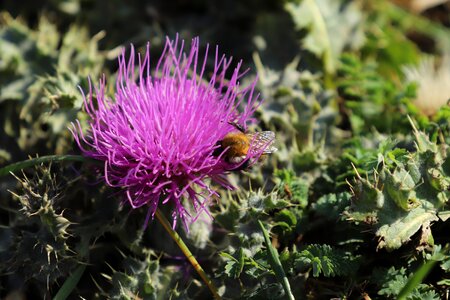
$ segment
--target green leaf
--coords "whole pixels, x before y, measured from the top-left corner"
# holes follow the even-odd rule
[[[277,278],[277,279],[283,287],[287,298],[293,300],[295,299],[291,291],[290,285],[280,261],[277,251],[273,247],[269,237],[268,233],[263,224],[259,219],[258,223],[263,234],[267,249],[268,249],[268,259]]]
[[[42,163],[46,163],[56,161],[54,162],[73,161],[81,161],[79,162],[91,161],[91,159],[86,158],[82,156],[76,155],[51,155],[45,156],[35,158],[25,161],[17,162],[4,167],[0,169],[0,176],[4,176],[9,174],[11,172],[16,172]]]
[[[342,214],[346,207],[350,204],[350,200],[351,196],[349,193],[345,192],[345,193],[332,194],[328,194],[323,196],[316,201],[312,206],[315,211],[322,217],[335,221],[341,218]]]
[[[446,254],[443,258],[441,263],[440,266],[443,271],[447,273],[449,273],[450,271],[450,256],[449,256]]]
[[[294,213],[289,210],[285,209],[276,214],[276,220],[279,222],[285,223],[288,226],[295,226],[297,223],[297,219]]]
[[[80,265],[66,280],[57,293],[53,299],[54,300],[63,300],[67,299],[72,292],[76,287],[84,272],[86,268],[86,265]]]
[[[401,268],[397,270],[395,267],[391,267],[388,269],[375,269],[372,275],[376,282],[380,285],[380,290],[379,288],[378,294],[384,296],[397,296],[401,290],[405,285],[407,281],[406,270],[405,268]]]
[[[450,279],[443,279],[439,281],[436,283],[439,285],[450,286]]]
[[[432,260],[430,260],[421,265],[421,266],[409,279],[398,295],[398,299],[400,300],[407,299],[410,294],[422,283],[425,278],[429,273],[437,262],[438,261]]]
[[[409,210],[413,208],[418,206],[419,204],[414,191],[415,183],[408,171],[402,168],[400,168],[395,170],[393,174],[386,172],[386,181],[385,188],[390,197],[392,198],[399,207],[405,210]]]
[[[289,199],[293,203],[298,203],[302,207],[306,207],[308,203],[308,198],[309,184],[303,179],[295,175],[294,170],[284,169],[280,170],[275,170],[274,174],[279,182],[277,185],[279,192],[280,197]]]
[[[306,267],[308,268],[312,268],[314,277],[318,277],[322,274],[326,277],[333,277],[337,276],[348,275],[356,271],[359,266],[358,258],[351,256],[339,249],[335,249],[328,245],[321,245],[313,244],[306,247],[306,249],[300,252],[294,254],[294,263],[296,267],[302,269]]]
[[[293,2],[288,2],[285,6],[286,10],[290,13],[297,29],[301,30],[305,29],[309,32],[302,41],[302,46],[323,60],[325,71],[330,74],[334,74],[337,68],[338,60],[342,51],[347,47],[355,49],[363,45],[364,38],[361,23],[363,18],[356,2],[349,2],[343,6],[339,1],[327,0],[304,0],[297,4]]]
[[[223,252],[219,254],[227,260],[228,260],[225,266],[225,274],[233,278],[239,278],[243,270],[244,266],[244,257],[245,259],[244,253],[242,248],[239,248],[239,249],[235,255],[233,256],[229,254],[224,252]]]
[[[411,236],[417,232],[422,226],[428,222],[437,221],[438,219],[435,214],[435,212],[422,208],[416,208],[402,216],[394,212],[391,213],[386,209],[380,217],[380,224],[382,224],[376,233],[381,239],[378,246],[380,248],[384,247],[388,250],[398,249],[403,244],[409,241]]]

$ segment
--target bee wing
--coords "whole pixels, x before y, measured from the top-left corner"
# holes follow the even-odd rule
[[[247,135],[251,141],[251,144],[255,152],[262,150],[264,155],[265,154],[269,154],[274,152],[278,150],[272,145],[275,141],[275,133],[271,131],[263,131],[259,132],[251,133],[247,134]]]

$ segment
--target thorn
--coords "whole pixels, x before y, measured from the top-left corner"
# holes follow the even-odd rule
[[[362,179],[362,178],[359,173],[357,169],[353,163],[352,161],[351,164],[354,170],[355,171],[358,178],[358,179]]]
[[[409,115],[408,113],[407,117],[410,123],[412,128],[413,128],[414,133],[417,134],[418,132],[418,130],[415,125],[412,119]]]
[[[346,183],[348,184],[351,191],[351,193],[354,197],[355,193],[354,188],[346,178]]]
[[[349,185],[351,189],[353,189],[353,185],[349,182],[347,178],[345,180],[348,185]]]

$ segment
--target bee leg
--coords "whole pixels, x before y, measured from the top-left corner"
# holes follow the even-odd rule
[[[228,122],[229,124],[233,126],[237,129],[243,133],[245,133],[244,127],[236,122]]]
[[[240,171],[248,169],[250,164],[249,160],[247,160],[238,167],[232,167],[225,170],[229,171]]]
[[[223,147],[221,141],[217,141],[219,142],[216,142],[216,146],[220,146],[216,148],[215,148],[212,154],[215,157],[217,157],[221,155],[225,149]]]

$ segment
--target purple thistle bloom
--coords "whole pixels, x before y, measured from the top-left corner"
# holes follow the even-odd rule
[[[199,38],[193,39],[189,53],[184,53],[184,41],[177,38],[173,41],[167,38],[164,50],[154,72],[150,72],[150,57],[149,44],[144,59],[138,53],[138,69],[135,69],[135,54],[133,46],[127,63],[124,51],[119,58],[119,67],[115,96],[111,99],[105,94],[106,84],[104,76],[95,89],[94,97],[91,83],[88,97],[83,93],[85,109],[90,117],[89,125],[84,135],[78,119],[71,130],[76,142],[85,156],[104,161],[104,178],[109,186],[123,188],[129,202],[134,209],[148,204],[147,222],[150,215],[154,214],[159,204],[173,203],[173,227],[179,217],[186,225],[196,220],[196,216],[191,216],[183,205],[187,199],[191,202],[197,215],[203,210],[213,195],[218,195],[211,185],[211,180],[230,190],[232,187],[224,176],[231,166],[223,160],[223,156],[214,153],[219,146],[217,142],[236,129],[230,124],[235,123],[245,127],[259,103],[258,96],[254,96],[255,80],[249,86],[241,87],[239,81],[246,72],[240,72],[242,61],[235,67],[229,80],[225,80],[225,75],[230,68],[231,60],[219,54],[216,46],[214,67],[209,81],[205,81],[209,46],[200,60]],[[249,151],[246,160],[255,160],[262,154],[262,151]],[[244,108],[242,114],[237,110],[240,106]]]

